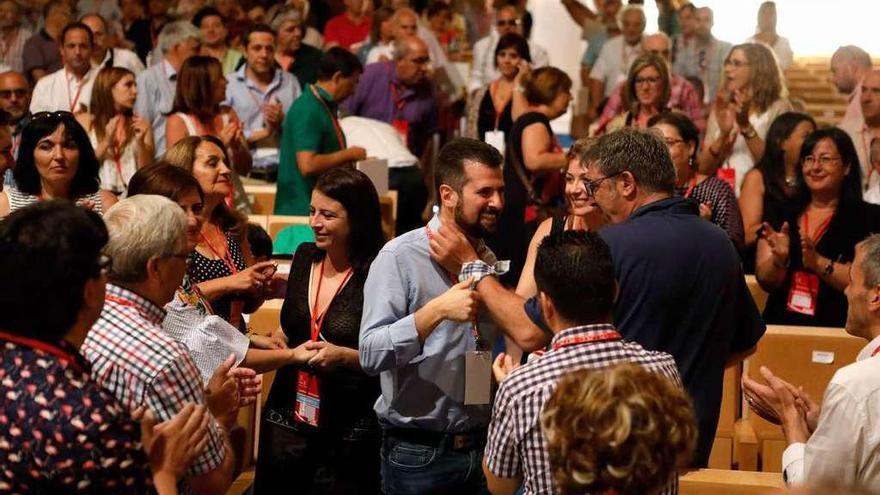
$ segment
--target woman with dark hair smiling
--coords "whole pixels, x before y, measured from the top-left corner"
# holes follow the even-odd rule
[[[379,471],[380,429],[372,406],[380,394],[378,378],[367,376],[361,369],[357,352],[364,295],[363,290],[370,264],[383,244],[378,196],[369,179],[360,171],[341,166],[319,176],[311,197],[310,224],[315,232],[316,242],[301,244],[294,255],[287,294],[281,313],[282,329],[290,347],[305,344],[305,348],[317,352],[304,366],[288,366],[278,371],[266,404],[256,474],[255,494],[272,492],[292,479],[303,493],[341,494],[358,493],[380,493]]]
[[[17,161],[12,173],[17,186],[0,192],[0,217],[6,217],[10,212],[39,201],[53,199],[65,199],[94,210],[100,214],[116,203],[116,196],[110,192],[99,189],[99,163],[85,131],[70,112],[36,112],[22,132]]]
[[[806,138],[801,149],[798,179],[806,186],[798,191],[792,212],[767,212],[762,233],[757,245],[756,276],[761,286],[770,293],[764,313],[766,323],[830,327],[843,327],[847,317],[847,300],[843,292],[849,283],[849,265],[853,261],[855,245],[870,234],[880,231],[880,206],[868,204],[862,200],[861,169],[853,143],[845,132],[837,128],[815,130]]]

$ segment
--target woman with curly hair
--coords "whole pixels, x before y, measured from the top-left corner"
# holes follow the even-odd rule
[[[546,440],[551,469],[559,492],[563,495],[581,495],[587,493],[625,495],[644,495],[660,493],[664,487],[677,484],[676,477],[678,470],[687,467],[694,453],[697,431],[693,409],[685,391],[667,378],[630,363],[621,363],[603,370],[585,369],[570,373],[561,380],[543,409],[541,424]]]
[[[782,73],[770,48],[763,44],[745,43],[733,47],[724,62],[724,83],[718,94],[708,122],[705,138],[699,158],[700,172],[709,175],[714,174],[719,169],[728,170],[722,174],[735,185],[734,190],[738,196],[744,176],[765,153],[765,138],[771,124],[777,116],[791,109]]]

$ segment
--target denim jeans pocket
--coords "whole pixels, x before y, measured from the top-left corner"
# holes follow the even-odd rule
[[[439,448],[406,442],[394,442],[391,446],[387,454],[387,461],[396,468],[407,469],[420,469],[429,465],[435,460],[438,455]]]

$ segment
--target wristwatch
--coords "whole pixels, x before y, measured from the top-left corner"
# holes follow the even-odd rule
[[[829,276],[833,274],[834,270],[834,261],[829,259],[829,260],[828,264],[824,267],[823,271],[823,275],[825,276]]]

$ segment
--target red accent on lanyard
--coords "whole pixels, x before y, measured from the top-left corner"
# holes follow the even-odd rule
[[[120,136],[119,127],[117,126],[116,134],[114,138],[114,143],[113,158],[118,178],[121,184],[126,184],[122,172],[121,158],[123,153],[123,147],[125,143],[125,127],[122,128],[122,136]]]
[[[26,346],[50,354],[63,361],[67,362],[81,372],[84,371],[79,365],[75,356],[59,347],[53,344],[46,342],[0,331],[0,339],[17,344]]]
[[[200,233],[200,237],[207,245],[213,254],[225,264],[232,274],[237,274],[239,270],[233,261],[230,253],[228,240],[224,233],[225,251],[225,255],[221,255],[219,251],[214,246],[203,233]]]
[[[880,353],[880,346],[879,346],[873,350],[870,356],[873,357],[879,353]]]
[[[322,105],[325,109],[333,124],[336,133],[339,144],[341,149],[346,149],[346,143],[345,136],[340,126],[338,120],[327,104],[324,100],[320,95],[314,85],[309,87],[316,98]]]
[[[827,230],[831,221],[834,215],[833,212],[818,228],[815,235],[811,237],[815,245],[817,244]],[[806,235],[809,236],[810,234],[808,214],[805,210],[803,217],[803,228]]]
[[[690,181],[687,189],[683,196],[686,198],[690,198],[696,185],[696,177],[693,177]]]
[[[79,82],[76,93],[73,99],[71,101],[70,88],[70,79],[65,68],[65,75],[68,98],[71,113],[75,112],[75,109],[81,94],[82,88],[85,83],[85,77]]]
[[[138,308],[140,308],[140,306],[134,302],[109,294],[105,294],[105,299],[123,306]]]
[[[315,294],[315,298],[311,315],[311,340],[316,342],[325,321],[327,311],[331,306],[333,301],[338,295],[351,277],[353,272],[351,267],[348,268],[341,283],[325,308],[324,312],[318,317],[318,306],[323,278],[324,278],[324,265],[326,258],[326,254],[320,265],[320,275]]]
[[[578,335],[561,339],[560,339],[553,344],[553,350],[557,350],[561,348],[579,344],[618,340],[622,339],[622,336],[616,331],[611,330],[596,334],[584,335]]]
[[[406,105],[406,100],[400,97],[397,87],[393,82],[389,82],[389,85],[396,113],[400,115],[404,109]]]

